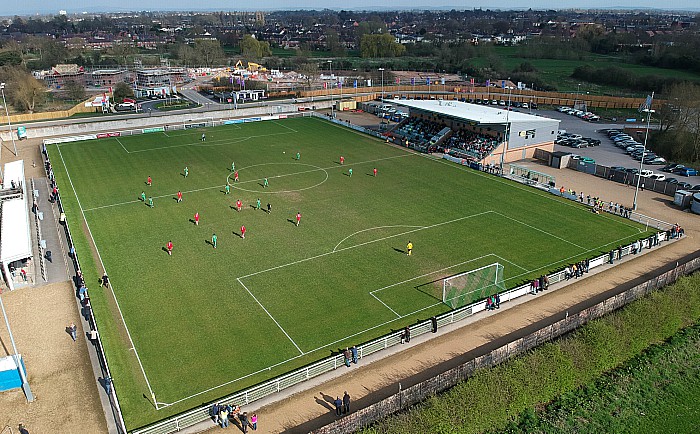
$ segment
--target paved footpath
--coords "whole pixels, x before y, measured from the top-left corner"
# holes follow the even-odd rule
[[[428,334],[412,339],[411,344],[398,346],[373,358],[364,358],[359,365],[340,369],[274,398],[275,402],[258,402],[242,410],[258,413],[258,433],[305,433],[331,422],[335,419],[332,401],[346,390],[351,395],[354,409],[360,408],[396,392],[400,384],[405,388],[446,369],[458,361],[466,361],[471,352],[492,341],[550,316],[558,314],[565,315],[567,310],[577,304],[655,269],[660,265],[676,260],[700,248],[700,216],[678,211],[672,204],[672,198],[646,191],[640,193],[638,201],[640,212],[671,223],[679,223],[687,232],[683,239],[649,251],[643,255],[629,258],[611,269],[606,267],[579,280],[570,281],[569,285],[533,296],[523,297],[511,303],[504,303],[499,311],[481,313],[460,324],[460,328],[442,328],[437,335]],[[529,163],[539,171],[557,176],[557,184],[609,201],[632,205],[633,188],[571,170],[559,170]],[[214,426],[209,421],[185,432],[198,432]]]

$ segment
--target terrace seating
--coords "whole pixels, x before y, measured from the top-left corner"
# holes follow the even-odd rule
[[[451,155],[462,157],[470,157],[476,159],[477,161],[481,160],[493,152],[499,146],[500,141],[490,136],[484,135],[469,131],[462,130],[455,133],[443,144],[444,148],[448,150]]]
[[[424,152],[433,152],[438,149],[438,143],[452,130],[437,123],[417,118],[410,118],[401,124],[390,133],[394,136],[401,138],[403,142],[408,142],[408,146],[414,149]]]

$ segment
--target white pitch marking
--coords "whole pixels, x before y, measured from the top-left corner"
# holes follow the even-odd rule
[[[520,224],[526,226],[550,236],[558,239],[566,243],[570,244],[583,250],[588,252],[588,249],[575,243],[569,241],[563,238],[531,225],[514,218],[506,215],[499,212],[494,211],[494,213],[508,219]]]
[[[356,232],[346,237],[342,240],[334,247],[333,252],[335,252],[340,245],[346,240],[354,236],[355,235],[360,233],[378,229],[393,228],[400,227],[419,228],[423,228],[422,226],[410,225],[389,225],[387,226],[382,226],[365,229]]]
[[[115,137],[115,139],[121,146],[128,155],[131,152],[129,151],[128,151],[119,139],[120,138]]]
[[[370,292],[369,294],[386,307],[398,317],[396,318],[401,318],[401,315],[399,314],[384,302],[375,295],[374,294]]]

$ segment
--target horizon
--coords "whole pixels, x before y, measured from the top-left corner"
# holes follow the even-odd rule
[[[35,0],[27,0],[2,11],[2,17],[46,15],[58,15],[61,9],[72,15],[84,13],[94,14],[105,13],[171,12],[255,11],[321,10],[378,11],[431,10],[429,11],[486,9],[503,11],[516,10],[560,10],[653,11],[686,12],[695,13],[700,12],[700,6],[695,0],[677,0],[661,8],[656,0],[616,0],[612,6],[609,0],[592,0],[585,2],[578,0],[514,0],[505,8],[502,2],[493,0],[478,0],[469,5],[460,5],[450,4],[453,0],[445,0],[443,5],[429,6],[416,0],[401,0],[400,4],[393,6],[378,5],[375,0],[352,0],[340,3],[315,0],[260,0],[256,2],[257,7],[230,7],[230,2],[223,0],[210,0],[205,7],[192,8],[192,2],[185,0],[143,0],[139,1],[123,0],[116,7],[112,1],[102,0],[75,0],[68,2],[70,6],[66,7],[57,2],[50,5],[43,1]]]

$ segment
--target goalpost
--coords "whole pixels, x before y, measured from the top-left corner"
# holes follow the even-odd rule
[[[505,287],[503,275],[504,266],[499,263],[495,263],[480,268],[448,277],[443,279],[443,294],[442,301],[449,306],[454,309],[476,302],[496,293],[505,291]]]

